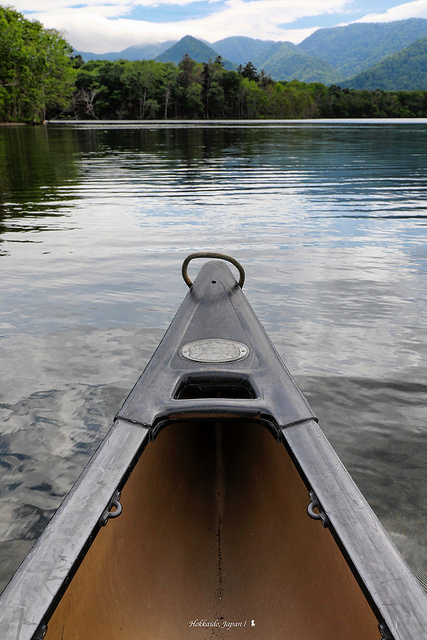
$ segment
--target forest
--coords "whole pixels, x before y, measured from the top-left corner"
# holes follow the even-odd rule
[[[427,117],[427,91],[375,91],[348,89],[335,85],[327,86],[320,83],[304,83],[297,80],[285,81],[274,81],[263,70],[258,71],[250,61],[234,70],[226,69],[220,56],[206,63],[197,63],[186,53],[178,64],[150,60],[130,61],[91,60],[85,63],[80,56],[73,55],[73,49],[57,31],[45,28],[38,22],[28,20],[13,9],[0,7],[0,121],[37,123],[52,119],[120,119],[137,120],[162,119],[267,119]]]
[[[89,61],[78,68],[71,109],[67,116],[76,119],[253,119],[261,118],[284,119],[308,118],[427,117],[427,91],[400,91],[394,92],[344,89],[336,85],[327,86],[319,83],[304,83],[297,80],[287,81],[274,81],[262,71],[258,72],[251,62],[239,67],[236,71],[224,69],[220,58],[208,63],[197,63],[185,54],[178,65],[149,61]]]

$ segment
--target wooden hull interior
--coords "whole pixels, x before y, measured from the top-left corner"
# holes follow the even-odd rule
[[[123,513],[100,530],[49,622],[45,640],[202,640],[223,638],[265,640],[372,640],[380,637],[377,620],[329,531],[307,515],[308,492],[286,450],[264,426],[233,421],[220,423],[195,421],[167,426],[145,450],[122,491]]]

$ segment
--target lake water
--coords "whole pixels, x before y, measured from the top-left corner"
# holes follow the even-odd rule
[[[213,250],[231,254],[243,263],[247,276],[244,291],[320,420],[322,428],[403,555],[414,568],[427,569],[427,297],[427,121],[383,121],[167,123],[79,123],[41,127],[0,127],[0,381],[0,589],[4,586],[65,495],[113,421],[114,414],[145,365],[187,291],[180,274],[181,261],[192,251]],[[192,262],[190,277],[198,266]]]

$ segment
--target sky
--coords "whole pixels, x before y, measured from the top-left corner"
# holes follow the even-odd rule
[[[176,41],[188,34],[211,43],[230,36],[246,36],[266,40],[300,42],[319,28],[331,27],[357,22],[386,22],[416,17],[427,18],[427,0],[399,1],[395,0],[66,0],[15,0],[14,7],[28,18],[39,20],[45,27],[59,30],[76,50],[100,53],[121,51],[127,47],[159,42]]]

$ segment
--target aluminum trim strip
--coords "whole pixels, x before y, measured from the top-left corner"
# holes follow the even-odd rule
[[[88,542],[98,529],[100,517],[109,503],[113,494],[148,440],[149,433],[148,429],[118,419],[111,429],[33,548],[27,556],[0,598],[0,639],[5,640],[31,640],[44,619],[53,601],[62,588],[75,563],[79,561],[83,549],[87,548]]]

